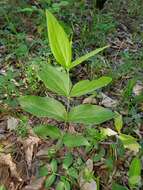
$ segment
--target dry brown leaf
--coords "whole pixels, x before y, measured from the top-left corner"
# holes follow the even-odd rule
[[[139,81],[138,81],[134,87],[133,88],[133,92],[135,96],[137,96],[141,95],[141,94],[143,91],[143,83]]]
[[[81,190],[97,190],[97,186],[96,181],[92,180],[90,181],[92,182],[86,182],[81,188]]]
[[[47,145],[43,147],[36,153],[36,157],[47,157],[48,156],[48,152],[49,146]]]
[[[40,142],[40,139],[38,137],[34,136],[29,136],[27,139],[22,141],[23,146],[25,153],[25,155],[28,167],[31,168],[31,164],[34,150],[34,147],[37,147],[39,142]]]
[[[9,117],[7,120],[7,129],[11,130],[9,131],[13,130],[18,126],[19,120],[17,120],[17,119],[13,117]]]
[[[116,100],[114,100],[103,93],[102,94],[102,99],[103,97],[101,104],[105,106],[105,107],[112,108],[116,107],[118,103]]]
[[[89,159],[86,161],[87,170],[88,169],[91,173],[93,169],[93,160]]]
[[[30,184],[24,187],[22,190],[39,190],[43,189],[43,185],[46,177],[42,177],[42,178],[32,180]]]
[[[83,104],[97,104],[97,103],[96,99],[92,97],[87,97],[89,98],[85,98],[83,101]]]
[[[19,176],[17,172],[16,164],[12,161],[12,158],[10,154],[5,154],[7,155],[3,154],[0,156],[0,164],[5,165],[7,165],[9,167],[11,174],[11,176],[16,178],[17,179],[19,180],[17,181],[22,181],[22,180]]]
[[[95,180],[93,179],[92,179],[88,182],[85,178],[84,170],[80,172],[78,182],[79,182],[80,190],[97,190],[97,185]],[[89,158],[86,162],[86,164],[85,169],[86,169],[90,172],[94,171],[93,170],[93,161],[90,159]]]

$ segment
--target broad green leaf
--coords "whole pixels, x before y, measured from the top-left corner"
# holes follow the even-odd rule
[[[69,182],[65,180],[66,181],[63,181],[65,188],[65,190],[71,190],[70,183]]]
[[[64,182],[61,181],[57,184],[56,189],[57,190],[65,190],[65,186]]]
[[[60,181],[57,185],[56,190],[70,190],[71,188],[70,187],[70,183],[68,181],[64,180],[62,181]]]
[[[67,96],[68,96],[72,85],[70,80],[69,75],[64,72],[59,71],[54,67],[50,65],[44,65],[46,66],[42,67],[38,73],[38,74],[40,78],[44,83],[47,88],[56,93],[60,95]]]
[[[73,157],[71,153],[67,153],[63,161],[63,168],[67,170],[73,162]]]
[[[6,190],[5,186],[4,185],[0,185],[0,190]]]
[[[46,189],[47,188],[51,187],[53,183],[54,183],[56,179],[56,175],[54,174],[52,174],[46,179],[45,184]]]
[[[123,186],[116,183],[113,183],[112,188],[112,190],[129,190],[127,188]]]
[[[118,132],[119,133],[120,133],[123,126],[123,122],[122,115],[121,115],[117,113],[114,119],[115,127]]]
[[[75,179],[79,178],[78,177],[78,172],[76,168],[72,167],[70,168],[69,168],[67,172],[69,176],[70,176]]]
[[[68,68],[70,66],[71,62],[72,52],[71,43],[70,43],[67,35],[57,20],[52,13],[50,13],[47,9],[46,11],[47,24],[48,32],[48,36],[51,49],[54,56],[58,63],[60,63],[63,67]]]
[[[51,169],[53,173],[56,173],[57,171],[57,160],[53,159],[50,164],[51,165]]]
[[[42,166],[41,168],[40,166],[39,173],[39,177],[47,176],[49,173],[48,168],[46,166]]]
[[[141,179],[141,170],[142,166],[141,168],[141,162],[139,158],[135,157],[131,162],[129,169],[129,174],[128,172],[129,178],[129,183],[132,188],[132,186],[136,186],[140,185]]]
[[[86,138],[81,135],[77,134],[79,135],[75,134],[67,134],[69,133],[65,134],[63,138],[63,142],[66,146],[71,148],[75,147],[84,146],[89,146],[89,143]]]
[[[130,149],[132,151],[133,151],[137,153],[139,150],[140,146],[137,142],[137,140],[133,137],[129,135],[121,134],[120,133],[119,138],[122,142],[124,147]]]
[[[99,48],[88,53],[84,55],[79,58],[78,58],[74,61],[71,63],[70,68],[72,68],[76,66],[77,65],[78,65],[84,61],[85,61],[91,57],[97,54],[105,49],[109,47],[110,46],[104,46],[106,47]]]
[[[90,93],[93,91],[103,87],[110,83],[113,80],[109,77],[102,77],[96,80],[88,81],[90,80],[85,80],[81,81],[74,85],[71,91],[70,96],[72,97],[77,96],[77,97],[85,94]]]
[[[64,121],[66,117],[66,111],[64,106],[58,101],[52,98],[48,97],[30,96],[23,96],[19,98],[19,101],[22,108],[26,111],[36,116],[41,117],[47,117],[55,119],[62,121]]]
[[[71,110],[69,113],[68,118],[69,122],[79,123],[88,124],[100,124],[104,122],[113,118],[114,117],[114,113],[108,109],[105,108],[100,106],[87,104],[82,104],[84,105],[80,105],[73,108]]]
[[[62,136],[60,129],[55,126],[49,125],[39,125],[35,127],[34,126],[33,130],[39,137],[46,138],[48,136],[52,138],[53,139],[57,139],[61,138],[61,134]]]

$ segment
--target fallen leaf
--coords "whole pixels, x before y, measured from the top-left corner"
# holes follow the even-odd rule
[[[7,129],[11,130],[9,131],[16,129],[17,125],[18,127],[19,120],[17,120],[17,119],[13,117],[9,117],[7,120]]]
[[[5,154],[1,154],[0,159],[0,164],[5,165],[7,165],[9,167],[11,174],[11,176],[16,178],[18,181],[22,181],[22,180],[19,176],[17,170],[16,165],[12,160],[12,158],[10,154],[6,154],[5,156]]]
[[[137,81],[137,82],[133,88],[133,94],[136,96],[142,95],[141,94],[143,91],[143,83],[141,81]]]
[[[103,93],[102,94],[102,99],[103,97],[101,104],[105,106],[105,107],[112,108],[116,107],[118,103],[116,100],[114,100]]]
[[[96,99],[92,97],[87,97],[89,98],[85,98],[83,101],[83,104],[97,104],[97,103]]]
[[[86,166],[88,170],[92,172],[93,168],[93,160],[89,159],[86,161]]]
[[[87,181],[85,178],[85,170],[86,170],[90,173],[92,174],[93,168],[93,161],[90,159],[89,158],[86,162],[86,165],[83,171],[80,172],[78,181],[79,183],[80,189],[83,190],[97,190],[97,185],[96,181],[92,178],[91,177],[90,181]]]
[[[44,182],[46,177],[42,177],[42,178],[32,180],[30,184],[24,187],[22,190],[38,190],[43,189]]]
[[[25,153],[25,155],[28,167],[31,168],[31,164],[34,150],[34,147],[37,147],[39,142],[40,142],[40,139],[38,137],[34,136],[29,136],[27,139],[22,141],[23,146]]]
[[[91,182],[86,182],[81,188],[81,190],[97,190],[97,186],[96,181],[92,180]]]

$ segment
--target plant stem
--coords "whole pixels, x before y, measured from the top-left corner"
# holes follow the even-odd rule
[[[67,115],[68,115],[70,107],[70,97],[68,95],[67,99],[67,103],[66,107]],[[68,83],[70,87],[70,80],[69,73],[69,69],[66,69],[66,70],[68,77]],[[65,121],[65,127],[67,125],[67,121]]]

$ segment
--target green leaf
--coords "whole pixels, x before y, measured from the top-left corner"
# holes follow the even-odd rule
[[[48,169],[46,166],[41,166],[43,167],[40,167],[39,171],[39,175],[40,177],[47,176],[49,174]]]
[[[88,53],[84,55],[79,58],[78,58],[74,61],[71,63],[70,68],[72,68],[86,60],[95,55],[107,48],[110,46],[104,46],[106,47],[99,48]]]
[[[6,190],[5,186],[4,185],[0,185],[0,190]]]
[[[63,168],[67,170],[69,168],[73,161],[73,157],[71,153],[67,153],[64,159],[63,164]]]
[[[65,190],[71,190],[70,183],[68,181],[64,180],[63,182],[65,187]]]
[[[52,172],[55,173],[57,172],[57,160],[53,159],[52,158],[51,164],[50,162]]]
[[[124,147],[130,149],[132,151],[133,151],[137,153],[139,150],[140,146],[137,142],[137,140],[133,137],[129,135],[121,134],[120,133],[119,138],[122,142]]]
[[[61,181],[57,184],[56,190],[70,190],[71,189],[70,186],[69,182],[65,180]]]
[[[63,138],[63,142],[66,146],[71,148],[75,147],[84,146],[89,146],[89,143],[86,138],[81,135],[73,134],[67,134],[69,133],[65,134]]]
[[[90,93],[93,91],[103,87],[110,83],[113,80],[109,77],[102,77],[96,80],[88,81],[90,80],[85,80],[81,81],[74,85],[74,87],[72,88],[70,96],[73,97],[77,96],[77,97],[85,94]]]
[[[93,158],[94,163],[95,162],[99,162],[105,155],[105,149],[103,148],[101,148],[99,152],[100,153],[96,153]]]
[[[68,172],[68,175],[75,179],[79,178],[78,177],[78,173],[77,169],[76,169],[72,167],[70,169],[69,167],[67,174]]]
[[[37,135],[43,138],[46,138],[48,136],[52,138],[53,139],[57,139],[61,138],[61,134],[62,136],[60,129],[55,126],[49,125],[41,125],[34,127],[33,130]]]
[[[129,169],[129,175],[128,173],[129,177],[129,183],[131,187],[133,187],[139,185],[141,181],[141,162],[139,158],[135,157],[131,162]]]
[[[68,68],[70,66],[71,62],[72,52],[71,43],[70,43],[67,35],[52,13],[50,13],[47,9],[46,12],[47,24],[48,32],[48,36],[51,49],[54,56],[58,63],[60,63],[63,67]]]
[[[127,188],[123,186],[116,183],[113,183],[112,188],[112,190],[129,190]]]
[[[61,181],[57,184],[56,189],[57,190],[65,190],[64,186],[65,188],[65,186],[63,182]]]
[[[45,184],[46,189],[47,188],[51,187],[53,183],[54,183],[56,179],[56,175],[54,174],[52,174],[46,179]]]
[[[54,67],[50,65],[43,65],[45,66],[41,68],[39,72],[38,70],[38,74],[40,78],[44,83],[47,88],[56,93],[60,95],[67,96],[69,96],[69,93],[72,85],[68,74],[64,72],[59,71]]]
[[[105,108],[100,106],[93,105],[87,104],[82,104],[84,105],[80,105],[73,108],[71,110],[69,113],[68,118],[69,122],[79,123],[88,124],[100,124],[104,122],[113,118],[114,117],[114,113],[108,109]]]
[[[47,117],[55,119],[62,121],[64,121],[66,117],[66,111],[64,106],[58,101],[52,98],[48,97],[30,96],[23,96],[19,98],[19,101],[22,108],[26,111],[36,116],[41,117]]]
[[[123,122],[122,115],[121,115],[117,113],[114,119],[115,127],[118,132],[119,133],[120,133],[123,126]]]

